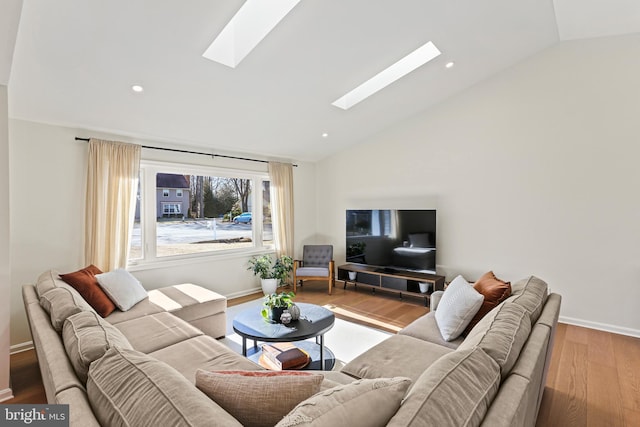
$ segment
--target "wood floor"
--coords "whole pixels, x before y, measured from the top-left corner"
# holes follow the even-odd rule
[[[640,339],[560,323],[557,330],[550,369],[536,427],[557,426],[567,427],[576,426],[610,427],[619,426],[640,426]],[[338,317],[393,332],[405,326],[418,317],[428,312],[422,299],[416,298],[399,299],[397,294],[379,293],[373,294],[367,289],[355,289],[351,286],[345,291],[339,283],[331,296],[327,295],[325,285],[309,283],[297,291],[296,301],[334,306]],[[14,398],[2,403],[47,403],[34,350],[11,355],[11,375]],[[228,301],[230,306],[258,298],[257,294]]]

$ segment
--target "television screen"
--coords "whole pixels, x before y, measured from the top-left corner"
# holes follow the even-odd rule
[[[430,273],[436,273],[436,210],[402,210],[390,209],[388,210],[346,210],[346,262],[366,264],[383,268],[393,271],[412,271]]]

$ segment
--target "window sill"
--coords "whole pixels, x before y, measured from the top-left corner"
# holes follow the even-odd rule
[[[275,249],[271,247],[264,247],[247,250],[210,254],[195,256],[173,257],[168,257],[151,261],[132,261],[127,264],[127,270],[132,272],[174,267],[195,264],[201,264],[222,261],[231,259],[248,258],[258,255],[274,253]]]

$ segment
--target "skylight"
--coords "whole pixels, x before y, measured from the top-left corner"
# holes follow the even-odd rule
[[[346,110],[350,108],[414,70],[430,61],[440,55],[441,53],[438,49],[432,42],[428,42],[368,80],[357,87],[342,97],[332,103],[332,105]]]
[[[205,58],[215,61],[230,67],[235,68],[301,0],[247,0],[216,38],[203,54]]]

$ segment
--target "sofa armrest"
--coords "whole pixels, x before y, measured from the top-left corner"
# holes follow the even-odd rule
[[[430,299],[430,311],[435,311],[444,292],[445,291],[435,291],[431,294]]]

